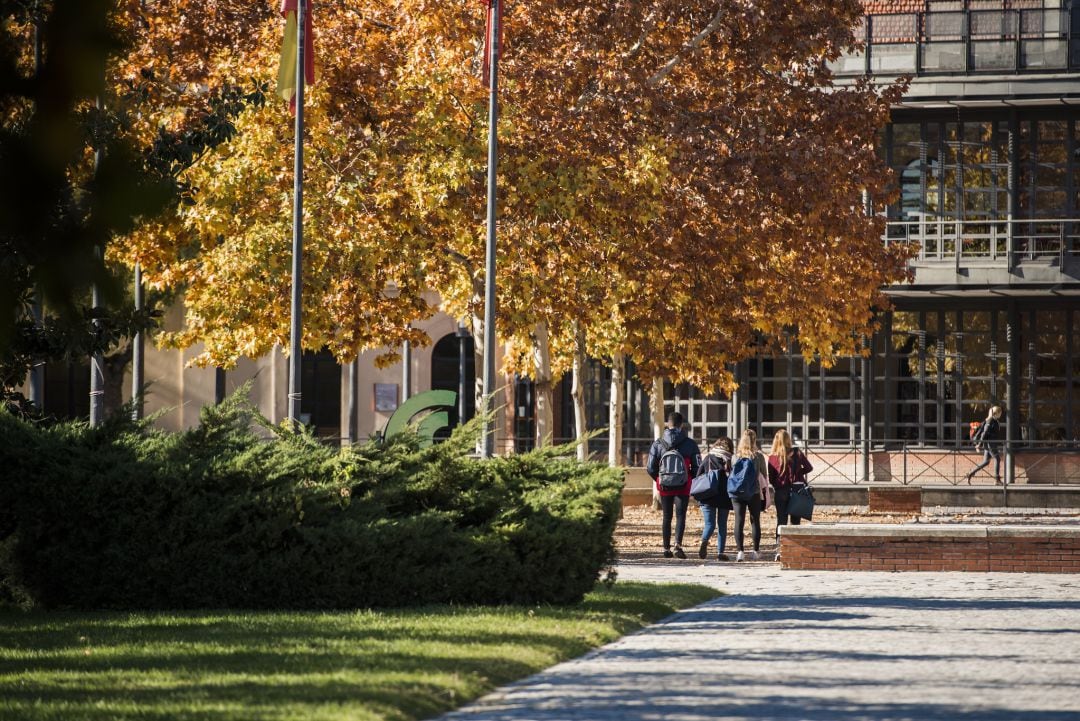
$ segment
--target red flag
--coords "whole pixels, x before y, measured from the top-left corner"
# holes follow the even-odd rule
[[[291,109],[295,109],[297,42],[296,22],[297,0],[281,0],[281,14],[287,20],[280,60],[278,81],[279,93],[282,98],[289,101]],[[304,36],[305,40],[304,66],[305,76],[305,84],[310,85],[315,83],[314,50],[311,6],[309,2],[305,8]]]
[[[485,87],[490,89],[491,71],[490,63],[491,57],[491,47],[493,31],[493,0],[482,0],[487,8],[483,64],[482,67],[482,81]],[[497,51],[501,58],[502,49],[501,45],[503,20],[502,22],[502,2],[498,3],[498,27],[499,31],[498,38],[495,39]]]

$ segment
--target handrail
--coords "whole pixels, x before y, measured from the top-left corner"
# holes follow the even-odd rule
[[[960,220],[916,212],[913,219],[887,221],[883,242],[887,245],[894,243],[918,243],[920,247],[918,261],[954,261],[959,266],[961,259],[1001,261],[1009,262],[1011,267],[1019,262],[1039,260],[1055,260],[1063,267],[1067,256],[1080,256],[1080,218],[975,219]]]
[[[858,53],[847,53],[829,65],[837,75],[912,74],[922,75],[966,73],[983,71],[1012,72],[1060,70],[1073,67],[1071,8],[1000,8],[898,13],[870,13],[861,18],[855,31],[864,44]]]

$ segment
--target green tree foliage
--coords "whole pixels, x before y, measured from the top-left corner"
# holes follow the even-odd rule
[[[10,406],[24,408],[24,400],[14,391],[32,365],[116,350],[123,339],[153,325],[153,310],[133,313],[128,292],[130,272],[105,261],[110,242],[179,203],[190,203],[194,190],[179,175],[209,149],[235,136],[233,120],[245,107],[261,105],[265,87],[221,86],[182,101],[193,106],[180,123],[148,125],[146,118],[163,111],[162,82],[151,67],[112,83],[109,69],[124,49],[121,39],[129,39],[122,10],[109,0],[79,2],[5,2],[0,17],[0,169],[0,399]],[[103,302],[98,308],[90,308],[90,286],[97,286]],[[39,319],[32,310],[36,301],[45,309]]]

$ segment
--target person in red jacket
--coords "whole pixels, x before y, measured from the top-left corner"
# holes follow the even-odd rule
[[[793,447],[791,436],[787,430],[780,430],[776,432],[768,460],[769,483],[775,490],[775,504],[777,511],[777,538],[779,526],[788,524],[789,520],[792,525],[799,525],[801,519],[796,516],[789,516],[787,509],[792,487],[807,484],[807,474],[813,469],[803,452]]]
[[[674,411],[667,414],[666,427],[661,438],[653,442],[646,465],[646,471],[653,479],[660,497],[663,514],[662,530],[663,554],[665,558],[677,557],[685,560],[686,555],[682,547],[686,516],[692,480],[697,474],[700,461],[700,451],[698,445],[683,431],[683,416],[679,413]],[[660,485],[661,458],[670,449],[675,449],[683,459],[686,471],[686,481],[683,486],[676,488],[667,488]],[[674,553],[671,549],[671,524],[673,514],[676,520]]]

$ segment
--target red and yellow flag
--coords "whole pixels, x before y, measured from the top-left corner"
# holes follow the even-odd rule
[[[291,109],[295,109],[296,71],[298,36],[297,31],[297,0],[281,0],[281,13],[286,20],[285,31],[280,58],[278,80],[278,93],[284,100],[289,101]],[[305,55],[304,60],[305,82],[308,85],[315,83],[314,48],[310,3],[305,9]]]
[[[486,22],[484,52],[482,67],[482,81],[484,86],[490,89],[491,72],[490,74],[491,44],[494,40],[496,48],[500,56],[502,51],[502,1],[498,5],[498,24],[499,32],[497,38],[493,38],[493,28],[494,10],[492,0],[481,0],[486,7]]]

